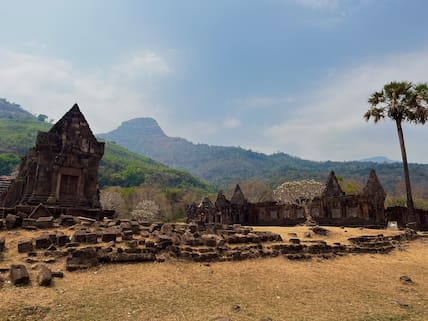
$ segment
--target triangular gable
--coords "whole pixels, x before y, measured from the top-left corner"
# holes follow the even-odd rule
[[[214,208],[214,206],[211,201],[208,197],[205,197],[201,202],[198,207],[199,208],[210,208],[208,209]]]
[[[373,168],[370,172],[366,185],[363,190],[363,194],[366,195],[383,195],[385,196],[386,194],[380,182],[374,169]]]
[[[35,207],[29,216],[29,218],[37,219],[41,217],[48,217],[52,216],[48,209],[42,204],[39,204],[39,205]]]
[[[50,129],[49,133],[54,134],[61,134],[69,131],[69,127],[73,126],[73,121],[77,121],[79,124],[79,131],[84,131],[83,135],[88,136],[95,141],[96,139],[89,126],[89,125],[77,104],[74,104],[72,108]]]
[[[218,208],[222,208],[228,206],[230,202],[228,201],[222,191],[220,191],[217,196],[217,198],[215,202],[215,206]]]
[[[237,204],[241,205],[247,202],[244,195],[238,183],[235,188],[234,193],[230,201],[233,204]]]
[[[341,188],[339,183],[335,175],[334,171],[331,171],[327,180],[324,190],[322,194],[322,197],[333,197],[342,196],[345,194]]]

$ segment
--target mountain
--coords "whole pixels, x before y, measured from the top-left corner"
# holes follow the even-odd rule
[[[121,146],[107,141],[105,147],[105,153],[100,163],[99,178],[100,187],[113,185],[126,187],[131,186],[137,186],[145,182],[150,182],[162,188],[171,188],[171,187],[202,190],[208,192],[214,192],[213,187],[197,178],[184,171],[171,168],[147,157],[132,152]],[[34,146],[36,137],[38,131],[48,131],[52,124],[41,121],[24,110],[18,105],[9,103],[1,105],[4,100],[0,98],[0,175],[8,175],[14,171],[21,162],[21,157],[27,153],[28,149]],[[6,119],[1,119],[1,115],[5,115]],[[26,113],[33,117],[25,117]]]
[[[371,169],[375,169],[386,190],[391,194],[402,181],[402,167],[400,163],[377,163],[366,161],[332,162],[334,161],[320,162],[306,160],[283,153],[268,155],[236,147],[213,146],[205,144],[195,144],[183,138],[171,137],[166,135],[155,120],[151,118],[136,118],[122,123],[118,128],[108,133],[99,136],[123,146],[134,152],[150,157],[170,166],[188,171],[194,175],[214,185],[218,188],[229,188],[232,183],[254,179],[262,179],[266,181],[272,186],[276,186],[288,180],[312,178],[324,182],[330,170],[334,170],[338,176],[347,179],[354,179],[365,183]],[[410,169],[413,183],[415,187],[421,187],[428,195],[428,165],[420,164],[411,164]]]
[[[382,156],[374,156],[376,157],[365,158],[367,159],[358,160],[361,162],[369,162],[378,163],[382,164],[399,163],[399,161],[392,160],[387,158],[388,157]]]
[[[20,105],[13,103],[12,103],[7,100],[3,98],[0,98],[0,119],[18,120],[27,121],[36,121],[37,119],[36,117],[27,111],[23,109]]]

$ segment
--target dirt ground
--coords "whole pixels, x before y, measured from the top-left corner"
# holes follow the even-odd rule
[[[224,262],[205,264],[173,260],[163,263],[152,263],[105,265],[86,271],[66,273],[64,279],[55,279],[53,286],[46,288],[39,287],[35,281],[36,270],[30,270],[33,282],[29,287],[14,287],[7,281],[8,275],[0,275],[5,281],[0,291],[0,320],[43,320],[58,321],[62,320],[101,321],[119,320],[182,321],[211,321],[223,318],[234,321],[259,320],[269,317],[275,321],[298,320],[348,320],[369,321],[428,320],[428,239],[417,239],[388,254],[367,254],[349,255],[329,260],[314,259],[310,261],[290,261],[283,257],[259,259],[235,262]],[[315,237],[332,242],[345,242],[348,237],[365,234],[396,233],[391,231],[327,228],[332,232],[326,237]],[[0,262],[0,266],[7,266],[11,263],[18,263],[23,258],[12,251],[18,239],[31,236],[28,232],[20,231],[18,237],[15,232],[1,232],[0,237],[6,237],[10,250]],[[269,230],[282,234],[285,239],[291,238],[288,233],[296,233],[300,236],[307,228],[262,227],[256,229]],[[403,284],[399,278],[404,275],[410,276],[414,284]],[[53,264],[53,270],[64,270],[64,263]]]

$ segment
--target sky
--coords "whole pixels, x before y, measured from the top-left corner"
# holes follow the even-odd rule
[[[354,160],[381,155],[396,160],[401,159],[396,130],[389,119],[377,124],[364,122],[363,115],[369,107],[367,101],[371,93],[379,90],[390,81],[428,82],[428,2],[424,0],[163,0],[156,1],[136,0],[74,0],[0,1],[0,96],[19,104],[34,114],[44,114],[57,121],[74,103],[78,103],[95,133],[104,133],[115,129],[124,121],[139,117],[154,117],[167,135],[182,137],[194,142],[214,145],[237,146],[265,153],[283,152],[310,160]],[[428,151],[425,140],[428,134],[428,125],[404,125],[409,162],[428,163]]]

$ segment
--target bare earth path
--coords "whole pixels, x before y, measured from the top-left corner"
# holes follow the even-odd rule
[[[64,279],[57,279],[51,288],[39,288],[33,278],[33,286],[18,288],[6,283],[0,291],[0,320],[100,320],[104,321],[113,320],[208,321],[227,316],[233,321],[258,320],[269,316],[273,321],[298,320],[364,320],[369,321],[428,320],[428,239],[420,239],[407,244],[403,250],[395,250],[388,254],[371,254],[350,255],[330,260],[290,261],[282,257],[234,262],[222,262],[206,265],[189,262],[174,261],[163,263],[109,265],[87,271],[67,273]],[[401,283],[399,279],[401,275],[409,275],[415,283],[411,285]],[[239,305],[239,311],[232,309],[233,305]],[[288,230],[282,230],[286,235]]]

